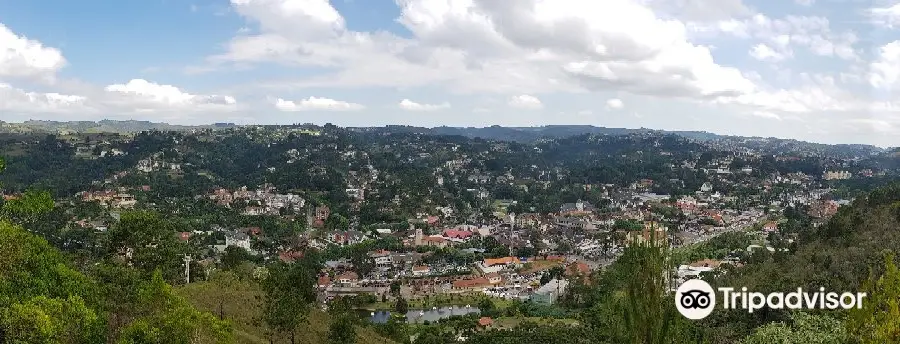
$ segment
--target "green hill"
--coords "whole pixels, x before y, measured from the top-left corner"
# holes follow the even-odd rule
[[[265,329],[254,319],[260,315],[260,298],[262,294],[258,286],[249,282],[235,281],[226,285],[214,282],[207,282],[195,283],[177,288],[177,293],[187,299],[197,308],[218,315],[222,315],[234,325],[236,343],[260,344],[269,342]],[[307,326],[297,332],[296,342],[307,344],[323,344],[328,342],[328,335],[330,320],[328,314],[314,308],[310,313]],[[380,336],[368,328],[357,327],[357,344],[380,344],[395,343]],[[287,338],[275,338],[274,343],[291,343]]]

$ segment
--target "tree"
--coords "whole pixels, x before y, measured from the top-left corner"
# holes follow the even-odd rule
[[[93,309],[89,308],[80,297],[74,296],[64,299],[49,298],[44,296],[39,296],[27,301],[14,304],[10,307],[0,311],[0,329],[5,330],[5,343],[98,343],[104,341],[104,322]]]
[[[108,256],[114,256],[125,257],[125,261],[140,270],[148,274],[159,269],[165,278],[170,281],[183,279],[183,263],[181,257],[186,251],[186,247],[176,239],[176,227],[173,222],[162,217],[157,213],[145,211],[133,211],[122,214],[119,222],[109,230],[107,237]]]
[[[351,344],[356,343],[356,333],[354,325],[350,315],[345,313],[338,316],[331,323],[329,327],[328,342],[334,344]]]
[[[497,311],[494,302],[488,298],[484,296],[478,303],[478,307],[482,315],[487,316],[496,316]]]
[[[847,327],[853,342],[866,344],[873,343],[884,343],[900,341],[900,271],[894,262],[894,254],[889,253],[884,256],[885,266],[885,272],[876,280],[872,273],[862,288],[869,296],[864,299],[863,308],[850,310],[847,322]]]
[[[787,324],[783,322],[771,323],[758,328],[740,343],[745,344],[768,344],[772,343],[789,344],[840,344],[847,343],[848,338],[842,323],[836,319],[823,315],[814,315],[803,312],[798,312],[791,315],[792,324]]]
[[[124,344],[179,343],[186,344],[200,342],[213,341],[217,343],[231,343],[234,339],[230,323],[218,319],[210,313],[198,311],[188,304],[186,300],[175,294],[171,286],[165,282],[160,271],[155,271],[151,279],[143,284],[138,291],[138,299],[137,318],[124,328],[117,343]]]
[[[400,296],[401,286],[400,282],[398,281],[393,281],[390,286],[390,291],[392,296],[398,297]]]
[[[398,297],[398,298],[395,304],[395,311],[400,314],[403,315],[407,314],[407,313],[409,309],[407,301],[402,297]]]
[[[305,320],[311,305],[316,299],[316,293],[314,288],[316,281],[316,270],[312,265],[308,256],[290,265],[278,261],[268,267],[268,275],[261,283],[265,297],[263,307],[263,319],[270,329],[276,332],[290,334],[292,344],[295,340],[295,332],[299,324]]]
[[[41,216],[46,214],[53,210],[55,203],[50,192],[33,189],[29,189],[19,198],[4,202],[0,214],[4,217],[14,222],[29,228],[35,224]]]
[[[249,261],[251,258],[250,254],[242,247],[232,246],[227,246],[222,256],[221,261],[224,270],[234,270],[244,262]]]

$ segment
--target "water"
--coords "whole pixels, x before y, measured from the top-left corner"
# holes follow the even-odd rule
[[[480,310],[476,307],[453,306],[437,308],[436,310],[409,310],[406,314],[407,323],[421,323],[425,321],[433,322],[442,319],[448,318],[452,316],[460,316],[475,313],[480,313]],[[377,311],[373,312],[367,311],[366,315],[372,323],[385,323],[390,319],[392,312],[390,311]]]

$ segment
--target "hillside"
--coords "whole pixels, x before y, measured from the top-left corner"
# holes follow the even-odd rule
[[[770,254],[762,253],[753,256],[749,264],[726,274],[716,281],[715,286],[745,286],[751,290],[766,292],[793,290],[800,287],[811,291],[823,286],[826,290],[845,291],[865,291],[870,277],[880,277],[885,271],[884,263],[886,255],[900,253],[900,184],[895,184],[879,188],[858,199],[850,206],[844,207],[825,224],[816,228],[808,227],[799,231],[797,240],[793,243],[783,243],[791,252]],[[790,321],[792,314],[786,310],[766,310],[750,315],[743,311],[717,312],[703,324],[709,333],[715,333],[719,339],[713,343],[729,343],[750,331],[771,322]],[[845,320],[846,312],[835,312],[834,316],[840,320]],[[870,295],[874,297],[880,293],[870,291]]]
[[[235,339],[237,344],[269,343],[264,328],[258,325],[254,318],[260,315],[259,299],[262,294],[258,287],[252,283],[233,280],[233,283],[228,283],[227,287],[220,283],[212,282],[201,282],[177,288],[178,294],[184,297],[197,308],[217,315],[221,314],[234,325]],[[307,325],[298,331],[297,343],[312,344],[323,344],[328,342],[328,335],[330,320],[328,314],[318,310],[313,310],[310,314]],[[368,328],[357,327],[357,344],[385,344],[393,342],[380,336]],[[290,343],[286,338],[277,338],[274,343]]]
[[[128,267],[112,264],[97,264],[89,275],[74,269],[64,255],[41,238],[29,233],[20,227],[0,219],[0,343],[190,343],[228,343],[232,335],[229,325],[214,318],[211,314],[198,311],[172,292],[172,287],[164,282],[158,272],[148,276]]]

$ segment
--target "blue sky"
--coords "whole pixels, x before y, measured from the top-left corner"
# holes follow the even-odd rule
[[[599,126],[711,131],[726,134],[786,137],[826,143],[868,143],[883,146],[900,146],[900,106],[892,89],[900,80],[900,7],[893,1],[805,0],[764,1],[740,0],[524,0],[512,2],[481,0],[205,0],[92,1],[33,0],[0,2],[0,121],[135,119],[191,124],[228,121],[240,123],[332,123],[340,125],[382,125],[389,124],[474,126],[501,125],[591,124]]]

